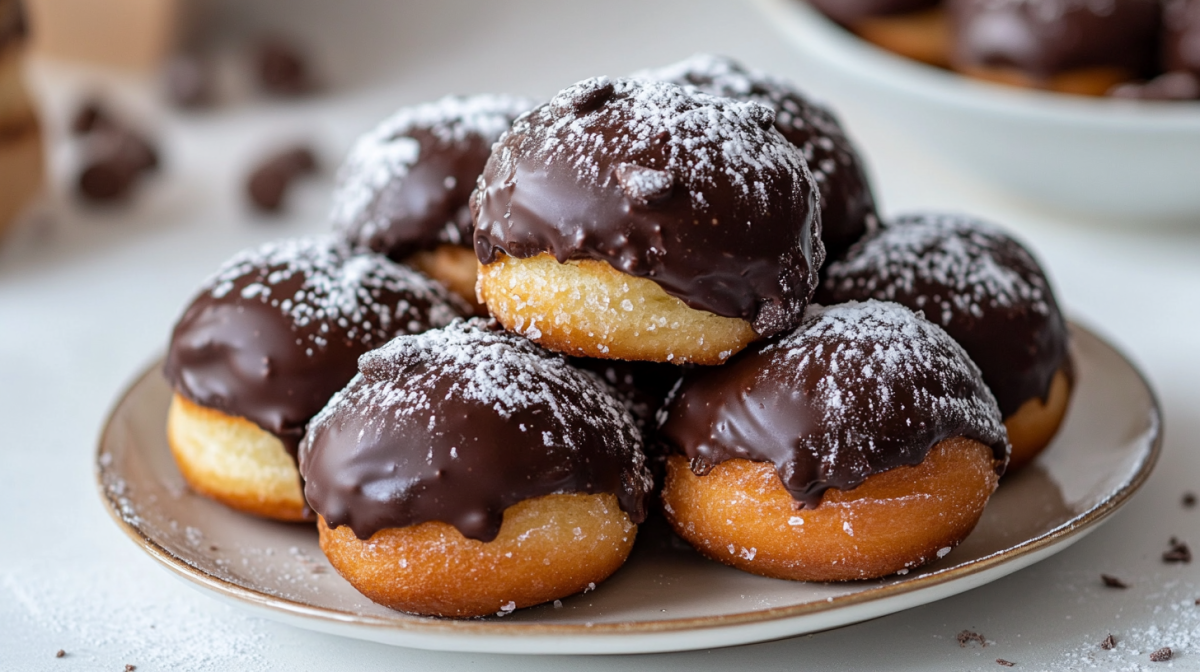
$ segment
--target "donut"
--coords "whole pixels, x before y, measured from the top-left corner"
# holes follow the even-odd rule
[[[238,254],[205,283],[174,328],[163,371],[175,392],[168,415],[168,442],[183,476],[192,489],[240,511],[291,522],[312,518],[304,503],[295,455],[307,423],[356,373],[356,357],[400,334],[413,333],[447,324],[468,310],[464,303],[432,280],[374,253],[357,253],[330,235],[273,242]]]
[[[752,347],[722,367],[696,368],[688,373],[667,406],[659,437],[670,453],[662,496],[664,513],[676,532],[708,558],[762,576],[805,581],[840,581],[875,578],[912,569],[945,556],[973,530],[1007,463],[1008,447],[997,404],[967,354],[942,329],[895,303],[871,302],[811,307],[801,327],[779,339]]]
[[[971,76],[1009,84],[1075,94],[1101,96],[1122,82],[1141,78],[1155,73],[1161,21],[1160,0],[1107,0],[1101,3],[1082,0],[948,0],[947,7],[951,17],[953,40],[951,60],[954,68]]]
[[[32,96],[26,86],[23,74],[27,39],[26,24],[20,1],[0,2],[0,241],[42,190],[44,179],[45,152],[42,140],[43,136]]]
[[[811,4],[835,21],[867,40],[895,53],[936,66],[945,66],[949,63],[950,40],[948,21],[939,0],[810,0]]]
[[[712,96],[667,82],[599,77],[579,82],[519,119],[495,146],[471,203],[475,223],[474,246],[481,265],[478,293],[501,324],[543,345],[574,356],[663,362],[718,364],[753,341],[791,329],[801,320],[824,257],[816,183],[796,149],[774,128],[775,112],[761,104]]]
[[[1200,78],[1200,0],[1164,0],[1164,24],[1163,61],[1167,70],[1173,72],[1186,72]]]
[[[320,544],[335,570],[372,601],[404,612],[458,618],[506,613],[594,588],[625,562],[645,513],[644,500],[652,485],[644,464],[640,437],[629,413],[598,377],[571,366],[565,358],[477,318],[413,336],[402,336],[359,358],[359,373],[313,420],[299,452],[308,503],[319,515]]]
[[[803,155],[820,191],[821,236],[828,260],[836,258],[865,233],[877,228],[878,218],[874,198],[862,159],[831,110],[810,100],[789,83],[764,73],[747,69],[730,58],[706,54],[698,54],[663,68],[635,73],[634,78],[667,81],[696,88],[708,94],[757,102],[772,108],[776,114],[775,126]]]
[[[442,283],[466,300],[474,304],[477,263],[472,253],[471,220],[468,200],[489,155],[491,146],[519,115],[535,106],[532,100],[505,95],[478,95],[461,97],[449,96],[437,101],[401,109],[356,141],[338,173],[331,221],[335,230],[353,245],[386,255],[394,261],[409,263]]]
[[[860,241],[840,260],[828,266],[817,300],[825,305],[872,298],[896,302],[923,314],[953,337],[977,364],[1004,417],[1012,447],[1011,472],[1030,462],[1052,440],[1067,410],[1073,373],[1067,351],[1068,331],[1049,282],[1037,261],[1019,242],[992,225],[965,216],[920,214],[899,217]]]

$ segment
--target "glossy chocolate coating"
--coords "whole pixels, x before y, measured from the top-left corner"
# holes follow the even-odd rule
[[[708,95],[667,82],[600,78],[587,79],[559,93],[552,101],[519,118],[496,145],[471,203],[475,221],[475,249],[482,264],[492,263],[500,253],[522,259],[549,252],[561,263],[571,259],[597,259],[629,275],[648,278],[694,309],[748,321],[764,337],[797,325],[814,287],[823,256],[816,185],[800,154],[774,127],[775,113],[764,105]]]
[[[309,420],[355,375],[358,356],[400,334],[419,332],[446,324],[465,313],[465,306],[436,283],[410,269],[371,253],[355,254],[331,237],[291,239],[245,251],[232,259],[200,290],[174,329],[164,370],[175,391],[198,405],[247,419],[280,439],[293,456]]]
[[[876,299],[896,302],[921,312],[953,337],[978,365],[1005,418],[1011,416],[1026,400],[1047,398],[1054,373],[1068,365],[1066,324],[1048,281],[1037,261],[1020,243],[993,226],[966,217],[949,215],[913,215],[898,218],[851,248],[844,259],[829,266],[817,300],[823,304]]]
[[[556,493],[613,493],[635,524],[645,518],[644,498],[651,488],[639,435],[627,410],[597,377],[570,366],[563,357],[477,318],[416,336],[403,336],[359,359],[360,374],[314,419],[301,448],[300,468],[309,505],[333,527],[348,525],[361,540],[380,530],[442,520],[469,538],[490,542],[500,531],[505,508],[525,500]]]
[[[472,223],[468,200],[491,152],[491,146],[519,115],[536,104],[528,99],[494,95],[478,95],[466,97],[447,97],[435,102],[401,109],[357,141],[338,173],[338,186],[334,194],[333,225],[352,244],[378,252],[399,261],[416,252],[447,244],[471,247]]]
[[[1164,30],[1163,58],[1167,71],[1186,71],[1200,77],[1200,0],[1166,0],[1164,14],[1165,32]]]
[[[866,232],[877,228],[878,222],[874,197],[860,156],[832,112],[808,99],[790,84],[761,72],[749,70],[730,58],[705,54],[698,54],[688,59],[659,69],[635,73],[634,78],[660,80],[697,88],[709,94],[756,102],[769,106],[776,112],[775,127],[801,152],[820,190],[821,236],[828,260],[835,259]]]
[[[996,403],[965,352],[938,327],[896,304],[873,302],[811,307],[800,328],[776,341],[752,346],[722,367],[698,368],[689,373],[668,405],[660,436],[672,451],[689,457],[693,471],[701,476],[723,461],[738,459],[773,463],[783,484],[799,505],[816,508],[827,489],[851,490],[872,475],[902,466],[919,464],[936,444],[948,438],[967,437],[991,447],[1001,468],[1007,461],[1009,443]]]
[[[810,3],[827,16],[845,26],[851,27],[865,20],[879,17],[900,15],[933,8],[940,4],[942,0],[809,0]]]
[[[1156,66],[1161,10],[1158,0],[948,0],[954,37],[952,60],[957,68],[1008,68],[1017,70],[1036,80],[1043,80],[1064,72],[1086,68],[1111,67],[1127,70],[1136,77],[1152,74]]]

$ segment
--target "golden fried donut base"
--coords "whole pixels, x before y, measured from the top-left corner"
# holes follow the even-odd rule
[[[860,37],[894,53],[939,67],[949,67],[951,48],[951,29],[948,15],[942,7],[899,15],[869,18],[856,24],[853,29]]]
[[[934,561],[962,541],[975,526],[998,482],[992,448],[970,439],[952,438],[935,445],[920,465],[899,467],[872,476],[850,491],[829,489],[816,509],[801,509],[783,486],[772,463],[737,459],[721,463],[704,476],[695,476],[684,456],[669,457],[663,498],[665,514],[677,533],[710,559],[762,576],[803,581],[841,581],[882,577]]]
[[[477,298],[476,289],[479,264],[475,252],[471,249],[455,245],[443,244],[432,250],[418,252],[407,258],[405,262],[430,277],[438,281],[473,307],[476,315],[487,316],[486,306]]]
[[[633,546],[637,528],[619,507],[615,494],[553,494],[526,500],[506,509],[498,537],[489,543],[466,538],[449,524],[433,521],[407,527],[383,529],[364,542],[347,525],[331,529],[322,517],[318,522],[320,545],[333,567],[350,583],[372,601],[397,610],[424,615],[465,618],[500,613],[531,606],[593,588],[623,565]]]
[[[1012,448],[1007,473],[1012,473],[1033,461],[1055,436],[1065,416],[1071,393],[1071,385],[1069,377],[1061,368],[1054,376],[1046,399],[1033,398],[1022,404],[1019,409],[1004,421]]]
[[[549,253],[521,260],[501,254],[496,262],[480,267],[478,291],[493,316],[505,327],[551,349],[573,355],[598,358],[711,365],[720,364],[758,338],[748,321],[730,318],[691,308],[678,298],[669,295],[654,281],[619,272],[604,261],[572,260],[560,265]]]
[[[185,480],[193,490],[239,511],[282,521],[311,521],[311,514],[307,514],[297,466],[278,438],[248,420],[198,405],[175,393],[168,413],[167,438],[177,464]]]

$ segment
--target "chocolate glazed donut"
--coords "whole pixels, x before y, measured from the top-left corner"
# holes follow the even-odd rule
[[[851,27],[866,19],[904,14],[929,9],[939,5],[942,0],[808,0],[823,13],[844,26]]]
[[[952,60],[954,67],[968,74],[1021,85],[1101,96],[1115,84],[1153,74],[1157,61],[1158,40],[1162,12],[1159,0],[1112,0],[1100,3],[1083,0],[948,0],[954,37]]]
[[[820,238],[818,191],[802,158],[774,127],[775,113],[766,106],[710,96],[669,83],[598,77],[570,86],[548,103],[519,118],[494,148],[471,204],[475,218],[475,249],[481,264],[491,264],[504,255],[521,259],[548,253],[561,264],[570,260],[598,260],[625,274],[649,279],[693,309],[748,321],[759,336],[770,336],[798,325],[815,284],[824,253]]]
[[[749,70],[730,58],[706,54],[697,54],[688,59],[662,68],[634,73],[633,78],[667,81],[696,88],[708,94],[757,102],[772,108],[776,113],[775,126],[802,154],[820,189],[821,235],[828,260],[836,259],[862,235],[878,227],[878,218],[874,199],[862,158],[831,111],[807,98],[787,82],[758,71]]]

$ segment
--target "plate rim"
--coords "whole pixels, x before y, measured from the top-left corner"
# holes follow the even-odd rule
[[[110,518],[141,550],[176,575],[197,587],[213,591],[217,596],[292,618],[315,619],[333,625],[348,625],[421,634],[449,636],[474,635],[533,640],[542,637],[583,636],[593,638],[617,635],[652,635],[727,628],[786,620],[896,598],[996,569],[1013,560],[1042,551],[1090,531],[1122,507],[1146,482],[1160,458],[1164,434],[1161,402],[1146,376],[1120,348],[1076,320],[1068,321],[1072,333],[1080,332],[1110,350],[1131,369],[1149,397],[1152,440],[1136,471],[1121,487],[1091,508],[1039,536],[967,563],[906,580],[816,602],[728,614],[647,621],[580,624],[509,622],[476,619],[458,620],[404,614],[404,618],[390,618],[304,604],[281,596],[260,592],[205,572],[172,553],[125,519],[120,512],[121,506],[105,484],[105,444],[117,414],[135,388],[162,366],[161,356],[141,368],[121,389],[101,426],[93,464],[96,489]]]

